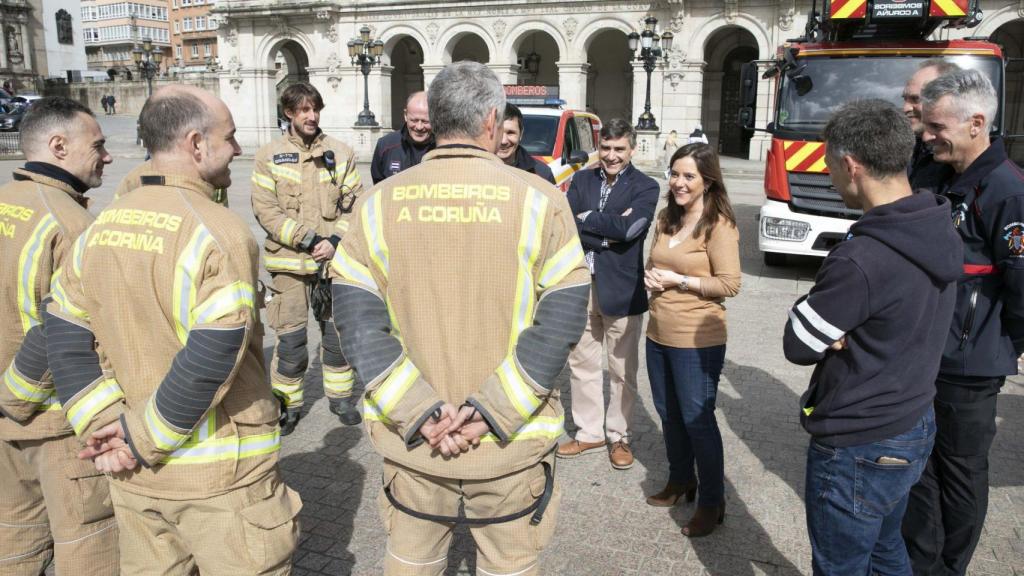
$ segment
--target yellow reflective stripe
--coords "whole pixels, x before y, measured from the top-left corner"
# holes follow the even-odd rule
[[[316,272],[318,269],[316,262],[310,259],[300,258],[278,257],[265,256],[264,258],[266,269],[271,270],[302,271],[309,272]]]
[[[51,289],[50,294],[54,301],[62,311],[76,318],[83,320],[88,320],[88,314],[83,310],[75,305],[67,296],[60,279],[59,275],[55,273]]]
[[[388,375],[384,381],[370,396],[383,416],[388,415],[420,376],[420,372],[407,357]]]
[[[254,309],[254,289],[251,284],[241,281],[237,281],[216,291],[192,312],[190,325],[194,326],[214,321],[243,308]]]
[[[335,229],[341,236],[348,231],[350,227],[349,221],[345,219],[339,219],[335,225]]]
[[[268,167],[272,175],[283,178],[292,182],[301,184],[301,174],[299,171],[274,164],[272,162],[267,164]]]
[[[382,195],[379,193],[374,195],[372,199],[364,204],[361,215],[364,228],[367,232],[366,237],[369,252],[374,262],[386,279],[389,273],[389,250],[383,234],[383,216]]]
[[[497,375],[508,398],[515,409],[525,419],[529,419],[534,412],[540,407],[541,401],[519,373],[512,358],[506,358],[497,369]]]
[[[509,442],[539,438],[547,440],[557,440],[564,432],[564,414],[563,416],[553,417],[537,416],[530,419],[515,432],[509,435],[508,440]],[[479,439],[484,442],[499,442],[498,437],[491,433],[487,433]]]
[[[240,460],[246,458],[274,453],[280,449],[280,430],[276,428],[273,432],[239,438],[235,436],[211,439],[192,446],[183,447],[176,450],[161,460],[161,463],[169,465],[184,464],[199,464],[229,460]]]
[[[367,399],[364,399],[363,404],[363,416],[365,421],[377,421],[386,424],[391,424],[391,421],[381,413],[375,404]]]
[[[564,246],[550,259],[543,266],[538,284],[541,290],[558,284],[578,265],[584,261],[584,254],[578,237],[574,234],[570,241]]]
[[[75,432],[80,435],[86,426],[99,412],[124,398],[123,392],[115,379],[107,379],[102,381],[92,390],[70,406],[67,413],[67,417]]]
[[[180,432],[172,427],[159,413],[153,396],[148,402],[145,412],[145,421],[150,435],[158,449],[169,452],[175,450],[189,439],[190,432]]]
[[[354,382],[354,373],[351,369],[341,372],[334,372],[325,370],[323,374],[324,387],[334,392],[346,392],[352,389]]]
[[[331,177],[331,171],[324,169],[319,170],[319,183],[323,183],[330,182],[332,178]]]
[[[81,278],[82,270],[82,262],[87,239],[88,236],[92,229],[92,225],[90,225],[75,242],[72,253],[73,270],[74,274],[77,278]]]
[[[508,353],[512,355],[519,335],[522,331],[532,324],[533,310],[536,298],[533,276],[533,270],[540,251],[545,213],[548,203],[547,196],[532,188],[528,188],[525,203],[524,202],[518,250],[518,265],[512,327],[509,337]]]
[[[213,242],[212,236],[205,227],[199,226],[193,233],[191,238],[185,248],[179,256],[175,267],[172,302],[175,328],[179,340],[183,345],[187,340],[188,331],[191,327],[191,312],[194,307],[197,290],[196,280],[198,279],[203,261],[202,256]]]
[[[34,384],[22,376],[17,370],[13,362],[4,373],[4,381],[7,387],[15,397],[27,402],[38,404],[46,400],[53,392],[53,388],[44,388]]]
[[[357,170],[351,170],[346,177],[342,185],[353,188],[361,184],[361,178]]]
[[[21,251],[18,262],[18,272],[17,299],[19,303],[19,311],[23,332],[27,333],[32,327],[40,324],[38,305],[40,296],[37,292],[36,283],[40,265],[45,254],[45,239],[59,227],[56,220],[51,214],[47,213],[39,221]]]
[[[55,392],[52,392],[43,402],[39,404],[37,411],[52,411],[61,410],[62,406]]]
[[[291,246],[293,243],[294,238],[293,237],[298,225],[296,221],[289,218],[286,218],[282,224],[280,229],[279,236],[281,243]]]
[[[252,176],[252,182],[256,185],[268,190],[272,192],[276,192],[276,184],[274,180],[270,177],[265,175],[254,172]]]
[[[377,285],[369,269],[352,258],[343,247],[339,246],[335,253],[331,263],[332,270],[339,275],[342,279],[364,286],[369,289],[377,291],[378,289]]]
[[[813,413],[814,409],[814,407],[804,407],[803,410],[805,416],[809,416]]]

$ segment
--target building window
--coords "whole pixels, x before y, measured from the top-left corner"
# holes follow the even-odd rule
[[[207,42],[204,46],[204,54],[207,58],[208,57],[212,56],[212,43]]]
[[[206,24],[205,17],[201,16],[197,16],[196,19],[196,27],[195,25],[196,30],[205,30],[206,26]]]
[[[192,31],[192,21],[191,17],[185,17],[182,22],[182,29],[184,32],[188,32]]]
[[[71,14],[62,8],[55,14],[58,42],[62,44],[74,45],[74,38]]]
[[[180,60],[182,57],[183,52],[182,50],[182,46],[178,45],[180,46],[176,46],[176,58]]]
[[[174,33],[179,35],[180,31],[180,24],[178,20],[174,20]]]
[[[181,6],[191,6],[192,4],[192,0],[181,0]]]
[[[197,43],[193,43],[190,47],[191,58],[195,59],[199,57],[199,51],[198,49],[199,47]]]

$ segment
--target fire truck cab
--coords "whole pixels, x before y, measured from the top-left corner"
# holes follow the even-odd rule
[[[974,68],[989,76],[1000,98],[1000,109],[992,125],[993,137],[1003,134],[1003,102],[1005,63],[1000,46],[978,39],[935,41],[926,39],[940,26],[975,27],[982,17],[975,0],[824,0],[821,16],[813,8],[805,36],[782,44],[763,78],[774,77],[774,104],[767,128],[773,139],[767,154],[764,181],[766,200],[760,211],[758,244],[767,265],[783,265],[787,254],[825,256],[832,247],[846,237],[850,225],[861,215],[861,211],[847,208],[832,185],[825,164],[821,132],[834,110],[852,99],[881,98],[902,107],[903,87],[924,60],[939,57],[951,60],[963,68]],[[744,127],[753,130],[757,83],[757,61],[746,64],[742,73],[743,93],[740,120]]]

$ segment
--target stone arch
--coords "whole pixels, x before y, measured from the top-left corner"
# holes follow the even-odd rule
[[[557,48],[560,61],[568,57],[570,49],[561,31],[548,22],[540,20],[529,20],[521,23],[512,29],[506,37],[505,44],[506,48],[502,56],[506,62],[516,62],[519,49],[532,33],[542,32],[551,37]]]
[[[573,58],[578,61],[585,61],[587,57],[594,39],[602,33],[608,30],[617,30],[626,35],[636,30],[630,22],[624,19],[614,18],[601,18],[585,25],[577,35],[582,41],[575,44],[579,51]]]
[[[315,61],[314,56],[316,52],[314,48],[315,44],[306,34],[295,28],[289,28],[286,34],[272,34],[261,39],[254,52],[255,56],[254,61],[255,67],[263,69],[274,69],[274,63],[277,53],[281,46],[289,42],[294,42],[303,50],[307,57],[307,63]]]
[[[990,40],[1002,46],[1005,57],[1011,59],[1007,64],[1004,77],[1004,93],[1003,126],[1006,134],[1024,134],[1024,18],[1006,19],[1006,20],[989,35]],[[1024,164],[1024,140],[1018,138],[1004,140],[1009,156],[1018,163]]]
[[[1024,12],[1020,12],[1015,2],[1011,5],[996,9],[990,12],[986,10],[984,13],[984,17],[978,27],[972,30],[966,30],[965,35],[969,36],[990,37],[998,30],[1004,26],[1017,20],[1024,18]]]
[[[425,63],[425,57],[423,45],[413,35],[397,34],[385,42],[385,59],[392,67],[390,79],[390,126],[397,129],[403,122],[403,112],[406,101],[410,95],[425,88],[425,83],[423,67]]]
[[[617,117],[629,120],[633,118],[633,93],[634,81],[633,52],[629,51],[627,37],[628,31],[618,27],[604,27],[587,37],[588,49],[584,56],[588,66],[587,76],[586,108],[595,112],[605,121]],[[600,38],[600,46],[595,45],[592,41]]]
[[[757,59],[760,49],[755,36],[746,28],[735,25],[718,27],[706,40],[701,53],[705,66],[702,101],[702,124],[710,142],[724,155],[745,158],[749,156],[751,134],[738,126],[738,119],[740,88],[740,68],[746,62]]]
[[[513,61],[519,63],[518,84],[559,85],[559,72],[558,63],[563,53],[559,49],[557,40],[548,33],[542,30],[538,30],[522,35],[519,39],[518,46]],[[530,73],[530,61],[534,56],[539,57],[536,61],[536,72]]]
[[[477,37],[488,50],[487,63],[499,54],[495,41],[485,28],[473,23],[463,22],[454,25],[447,29],[440,38],[437,44],[441,51],[438,60],[441,64],[447,64],[452,62],[453,54],[461,41],[470,36]]]
[[[774,46],[769,31],[758,20],[747,14],[740,13],[731,22],[720,16],[716,16],[706,21],[690,39],[690,42],[686,49],[691,58],[705,53],[708,42],[714,34],[723,28],[741,28],[752,35],[756,42],[758,51],[758,59],[768,59],[773,57]]]
[[[388,28],[381,32],[379,36],[385,44],[384,49],[384,57],[385,63],[390,65],[391,56],[395,46],[405,38],[411,38],[416,41],[423,50],[424,62],[426,62],[427,53],[426,52],[430,44],[424,35],[417,28],[402,24],[398,24]]]

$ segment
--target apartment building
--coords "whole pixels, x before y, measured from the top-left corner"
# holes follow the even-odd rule
[[[172,31],[171,40],[173,51],[171,71],[187,72],[205,71],[215,64],[217,56],[217,25],[215,16],[211,16],[210,12],[215,4],[214,0],[169,0],[171,28]]]
[[[168,5],[167,0],[137,0],[133,2],[114,0],[81,0],[81,15],[87,60],[89,69],[105,71],[112,68],[122,74],[128,71],[138,74],[132,55],[133,48],[141,47],[145,40],[150,40],[154,49],[164,52],[163,69],[171,56],[171,40]]]

